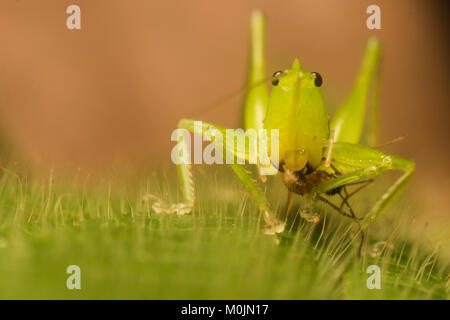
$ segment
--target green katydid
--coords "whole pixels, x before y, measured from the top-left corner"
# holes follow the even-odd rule
[[[279,171],[288,190],[287,214],[290,209],[293,194],[297,194],[326,202],[341,213],[355,219],[362,231],[376,218],[380,215],[411,177],[414,171],[414,162],[406,159],[386,154],[380,151],[360,144],[365,117],[367,101],[371,84],[378,81],[377,73],[381,51],[379,41],[372,37],[367,44],[359,73],[351,93],[330,121],[324,105],[321,89],[322,79],[319,73],[303,70],[297,58],[290,69],[276,72],[272,78],[272,90],[268,92],[265,69],[265,18],[261,12],[255,10],[250,18],[251,48],[248,87],[244,109],[244,129],[279,129],[279,166],[274,169]],[[403,174],[381,197],[362,220],[356,216],[347,201],[352,194],[347,193],[345,187],[361,183],[360,190],[375,176],[387,170],[401,170]],[[238,164],[229,164],[241,181],[260,210],[266,223],[266,233],[273,234],[283,232],[286,222],[277,218],[259,184],[243,166]],[[178,173],[182,188],[183,201],[166,207],[167,211],[180,214],[190,213],[194,205],[194,186],[191,174],[191,165],[182,163],[178,165]],[[371,144],[375,144],[377,133],[378,103],[374,103],[371,114]],[[194,119],[181,119],[178,124],[178,128],[194,132]],[[328,201],[326,197],[338,194],[342,197],[342,203],[340,207]],[[223,132],[226,128],[203,122],[203,133],[213,128]],[[237,154],[234,143],[225,143],[220,147]],[[161,202],[154,203],[154,210],[163,211]],[[185,144],[183,137],[178,142]],[[205,137],[211,141],[215,141],[210,137]],[[347,210],[342,210],[345,203]]]

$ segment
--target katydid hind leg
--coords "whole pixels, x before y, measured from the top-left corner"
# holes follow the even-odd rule
[[[265,81],[266,77],[265,62],[265,18],[262,12],[256,9],[252,14],[250,20],[250,52],[249,59],[248,82],[248,88],[250,88],[245,97],[245,101],[243,115],[244,129],[254,129],[258,130],[263,128],[263,121],[266,114],[268,103],[268,88]]]
[[[359,73],[356,79],[353,87],[349,95],[336,112],[331,121],[330,127],[334,132],[334,137],[335,141],[342,142],[356,143],[360,142],[364,126],[367,102],[371,85],[375,81],[374,90],[378,91],[379,74],[378,74],[381,51],[381,46],[378,39],[373,37],[368,40]],[[369,129],[372,133],[369,135],[372,143],[376,144],[378,128],[378,114],[379,110],[378,101],[378,92],[372,95],[373,98],[370,119],[368,123]]]

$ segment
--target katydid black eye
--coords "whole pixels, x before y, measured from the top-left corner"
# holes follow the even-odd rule
[[[279,78],[283,73],[283,71],[277,71],[272,75],[273,81],[272,79],[272,84],[273,86],[277,86],[279,82]]]
[[[316,87],[320,87],[322,85],[323,81],[322,77],[321,76],[318,72],[312,72],[312,74],[314,77],[315,78],[314,83]]]

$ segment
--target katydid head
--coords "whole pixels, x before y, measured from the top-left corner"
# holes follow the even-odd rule
[[[301,171],[308,163],[311,168],[317,167],[321,161],[324,143],[328,136],[328,119],[322,96],[321,87],[323,80],[318,72],[308,72],[302,69],[297,58],[290,69],[277,72],[274,75],[267,114],[264,123],[266,130],[279,129],[279,158],[287,168],[293,171]]]

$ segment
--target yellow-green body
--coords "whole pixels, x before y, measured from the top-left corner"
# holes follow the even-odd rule
[[[320,87],[316,87],[314,83],[315,78],[312,74],[300,68],[300,62],[296,59],[293,64],[291,69],[284,71],[284,74],[277,81],[277,85],[272,87],[266,116],[263,123],[264,127],[270,132],[271,129],[279,129],[279,159],[280,163],[284,163],[288,168],[294,171],[301,171],[308,163],[311,168],[316,168],[320,163],[322,158],[323,148],[329,137],[328,124],[328,119],[324,104]]]

